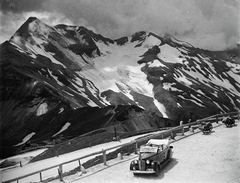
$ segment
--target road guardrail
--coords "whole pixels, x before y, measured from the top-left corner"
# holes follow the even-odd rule
[[[140,142],[145,141],[149,139],[154,138],[161,136],[164,137],[164,134],[168,134],[167,133],[171,134],[170,137],[174,137],[176,132],[180,130],[183,136],[184,134],[184,127],[189,126],[197,125],[201,122],[205,122],[207,121],[214,122],[218,123],[220,119],[221,119],[226,116],[231,116],[240,119],[240,111],[236,111],[238,112],[233,112],[221,114],[217,114],[212,116],[189,123],[174,127],[167,130],[163,131],[150,135],[146,137],[140,138],[127,143],[122,144],[106,149],[102,149],[104,150],[94,152],[77,158],[59,163],[54,165],[42,168],[37,168],[36,166],[36,169],[29,172],[20,176],[9,178],[4,180],[3,176],[2,179],[3,183],[7,183],[17,181],[17,183],[18,183],[19,180],[35,174],[39,174],[39,180],[43,183],[42,172],[50,169],[59,167],[58,170],[59,177],[60,181],[63,181],[62,175],[63,171],[63,165],[74,162],[74,161],[78,161],[80,169],[81,171],[81,159],[87,158],[95,155],[102,154],[103,158],[103,164],[106,165],[107,159],[107,151],[121,147],[135,144],[136,150],[137,152],[138,145]]]

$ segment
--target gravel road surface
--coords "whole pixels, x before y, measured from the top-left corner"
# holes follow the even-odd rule
[[[96,183],[94,182],[103,183],[152,183],[156,182],[167,183],[236,183],[240,183],[240,125],[238,121],[238,125],[231,128],[226,128],[224,125],[214,128],[211,134],[204,135],[200,132],[196,134],[172,143],[174,152],[173,156],[173,160],[162,169],[158,177],[151,175],[146,175],[134,176],[129,170],[129,166],[131,159],[124,158],[122,161],[115,164],[106,166],[101,170],[99,170],[92,174],[79,177],[76,179],[69,182],[78,183]]]

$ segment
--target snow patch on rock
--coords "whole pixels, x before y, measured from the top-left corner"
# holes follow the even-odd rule
[[[33,33],[34,35],[34,33],[43,34],[47,37],[48,36],[50,32],[50,28],[43,23],[39,20],[36,20],[34,21],[30,23],[29,23],[28,27],[29,31]]]
[[[167,67],[165,65],[160,62],[160,61],[155,59],[154,61],[153,59],[153,62],[147,65],[150,67]]]
[[[168,115],[166,113],[166,108],[165,107],[162,103],[158,102],[154,97],[154,101],[153,101],[155,105],[161,113],[162,114],[164,118],[168,118]]]
[[[61,131],[59,131],[51,137],[54,137],[59,134],[66,130],[67,128],[68,130],[68,127],[72,124],[68,122],[59,130]]]
[[[39,116],[46,113],[48,111],[47,107],[48,107],[47,103],[43,103],[38,107],[37,112],[37,114],[35,115]]]
[[[179,56],[182,56],[183,57],[182,53],[178,50],[173,47],[170,46],[170,45],[164,44],[166,45],[160,46],[161,51],[157,56],[162,60],[166,62],[173,63],[182,63],[183,58],[179,58]]]
[[[19,143],[13,146],[19,146],[25,143],[31,139],[33,135],[37,134],[34,132],[33,132],[29,134],[25,137],[24,138],[21,143]]]
[[[64,110],[64,108],[62,106],[59,110],[58,114],[62,113]]]

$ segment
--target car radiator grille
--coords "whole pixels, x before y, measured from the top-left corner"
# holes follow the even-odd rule
[[[144,160],[141,160],[139,163],[139,170],[141,171],[145,171],[145,168],[146,164]]]

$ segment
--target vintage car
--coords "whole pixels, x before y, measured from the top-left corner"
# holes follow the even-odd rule
[[[144,145],[140,146],[139,155],[138,159],[134,160],[130,163],[130,170],[134,175],[139,174],[154,174],[157,176],[159,173],[160,169],[172,159],[172,154],[173,154],[172,150],[173,148],[174,147],[170,146],[170,142],[169,139],[151,139]]]
[[[223,117],[222,124],[223,122],[226,126],[227,127],[231,127],[235,125],[235,120],[229,116],[224,118]]]
[[[198,127],[203,133],[204,134],[210,133],[211,132],[213,127],[211,122],[206,122],[208,123],[204,122],[201,122]]]

